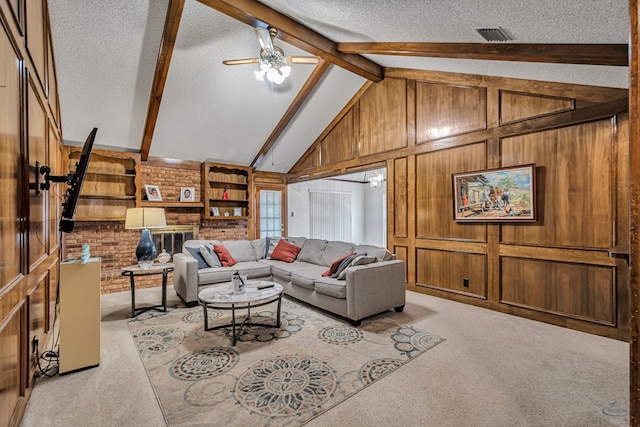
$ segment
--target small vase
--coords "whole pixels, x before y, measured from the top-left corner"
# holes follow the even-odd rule
[[[164,264],[170,261],[171,257],[172,256],[163,249],[161,253],[157,256],[157,260],[160,264]]]

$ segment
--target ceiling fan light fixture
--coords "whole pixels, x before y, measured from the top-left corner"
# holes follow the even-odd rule
[[[286,60],[281,49],[278,47],[274,47],[274,49],[266,48],[262,48],[260,55],[260,69],[255,71],[256,78],[263,82],[266,75],[267,80],[277,84],[282,84],[286,78],[290,75],[291,69]]]

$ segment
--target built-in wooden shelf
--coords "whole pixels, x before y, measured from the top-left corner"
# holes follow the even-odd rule
[[[86,194],[88,195],[80,195],[81,200],[82,199],[93,199],[114,200],[135,200],[137,196],[133,195],[94,195],[90,195]]]
[[[235,165],[204,162],[202,165],[202,180],[203,198],[206,202],[204,206],[203,215],[203,219],[218,220],[245,220],[250,219],[250,196],[249,192],[253,169],[250,167]],[[238,209],[242,216],[234,216],[233,212]],[[226,212],[230,216],[223,216]]]
[[[168,201],[141,201],[141,207],[152,207],[173,208],[196,209],[200,209],[204,207],[204,202],[190,202]]]

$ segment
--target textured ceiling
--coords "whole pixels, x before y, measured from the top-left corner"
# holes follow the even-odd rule
[[[259,54],[259,45],[252,28],[193,0],[186,0],[150,150],[152,156],[202,161],[208,160],[249,165],[258,153],[274,128],[313,70],[314,65],[293,65],[292,75],[282,86],[257,81],[253,75],[257,65],[224,66],[221,60],[254,57]],[[83,0],[48,0],[58,77],[64,139],[67,144],[81,143],[92,127],[99,127],[96,145],[134,151],[140,150],[156,61],[161,39],[168,0]],[[628,43],[628,5],[626,0],[523,1],[407,0],[400,2],[373,0],[264,0],[264,4],[300,22],[335,42],[483,42],[475,28],[502,26],[520,43]],[[622,67],[366,55],[370,59],[385,67],[435,70],[627,88],[628,84],[628,67]],[[332,65],[258,169],[286,172],[365,82],[363,78]],[[277,40],[287,55],[307,55],[303,51]]]

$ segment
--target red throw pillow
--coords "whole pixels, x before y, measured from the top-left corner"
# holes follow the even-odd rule
[[[355,251],[354,253],[348,254],[338,259],[333,262],[328,270],[323,273],[322,274],[323,277],[327,277],[334,273],[336,269],[337,269],[341,262],[347,258],[352,255],[355,255]]]
[[[297,246],[282,239],[281,239],[274,250],[271,255],[271,259],[284,261],[290,263],[294,261],[302,248]]]
[[[223,267],[232,266],[236,264],[237,262],[231,255],[227,248],[222,245],[214,245],[214,251],[218,257]]]

